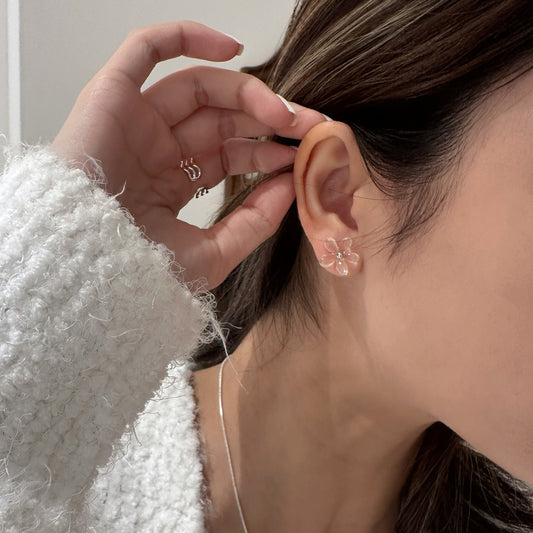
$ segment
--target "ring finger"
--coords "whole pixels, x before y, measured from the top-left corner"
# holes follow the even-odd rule
[[[177,168],[180,175],[178,179],[186,179],[189,186],[189,197],[193,196],[199,188],[209,189],[215,186],[229,175],[245,174],[259,172],[267,174],[292,165],[296,155],[296,151],[293,147],[282,145],[268,141],[263,142],[245,139],[230,139],[223,144],[218,151],[200,154],[184,160],[183,168]]]

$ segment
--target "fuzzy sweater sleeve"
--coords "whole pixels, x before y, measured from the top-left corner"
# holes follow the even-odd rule
[[[11,158],[0,180],[0,531],[65,531],[80,508],[98,468],[106,464],[118,439],[133,422],[164,379],[170,361],[184,361],[198,343],[199,336],[211,319],[210,307],[177,281],[171,270],[172,256],[166,247],[149,242],[116,201],[87,178],[83,171],[70,169],[47,149],[32,149],[22,156]]]

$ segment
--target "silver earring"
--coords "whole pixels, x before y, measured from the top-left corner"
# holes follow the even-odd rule
[[[319,261],[320,265],[325,268],[329,268],[334,265],[339,276],[347,276],[349,273],[349,265],[357,266],[360,260],[360,255],[351,250],[352,244],[352,239],[347,238],[337,242],[337,241],[332,238],[328,238],[325,242],[325,248],[329,253],[322,256]]]

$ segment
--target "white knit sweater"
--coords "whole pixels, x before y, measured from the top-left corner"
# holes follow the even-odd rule
[[[115,198],[109,196],[80,170],[70,169],[47,149],[30,149],[24,156],[12,157],[0,179],[0,532],[38,531],[163,532],[197,533],[203,531],[203,480],[199,437],[195,423],[195,404],[186,361],[212,317],[209,301],[196,297],[171,273],[172,256],[166,247],[149,242]]]

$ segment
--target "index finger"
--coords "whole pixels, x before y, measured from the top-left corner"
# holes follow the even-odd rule
[[[169,59],[180,56],[184,56],[213,61],[226,61],[241,53],[243,49],[243,45],[230,36],[199,23],[191,21],[180,21],[149,26],[132,31],[103,68],[118,70],[130,78],[140,88],[157,63]]]

